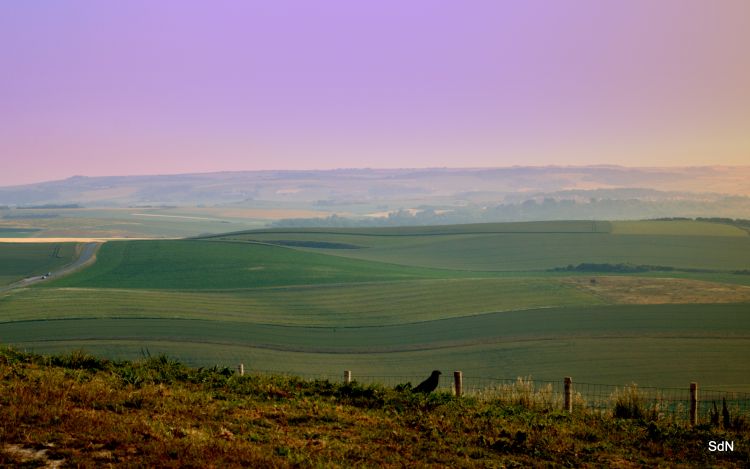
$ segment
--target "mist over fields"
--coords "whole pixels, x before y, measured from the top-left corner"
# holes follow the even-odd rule
[[[0,187],[0,216],[6,224],[18,221],[59,217],[66,209],[127,208],[148,210],[193,207],[203,210],[221,208],[282,210],[264,219],[278,226],[339,226],[416,225],[507,221],[574,219],[632,219],[670,217],[711,217],[750,218],[750,166],[735,167],[633,168],[614,166],[589,166],[585,167],[527,167],[447,169],[353,169],[302,171],[254,171],[148,176],[74,177],[61,180],[18,186]]]

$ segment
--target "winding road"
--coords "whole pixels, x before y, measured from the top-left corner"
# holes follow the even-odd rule
[[[96,253],[102,242],[88,242],[83,245],[80,255],[72,262],[55,271],[52,271],[51,276],[58,277],[71,273],[96,261]],[[23,279],[0,288],[0,293],[17,288],[27,287],[45,280],[44,276],[40,275]]]

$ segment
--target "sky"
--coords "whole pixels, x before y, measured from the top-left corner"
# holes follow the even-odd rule
[[[73,176],[160,174],[235,170],[430,167],[479,167],[610,164],[634,166],[750,165],[750,4],[747,0],[509,1],[490,0],[264,1],[168,1],[134,0],[122,1],[0,1],[0,185],[21,184]]]

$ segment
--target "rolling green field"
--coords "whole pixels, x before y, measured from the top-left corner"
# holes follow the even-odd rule
[[[530,375],[553,380],[569,374],[583,381],[679,386],[697,378],[707,387],[750,390],[750,362],[744,359],[750,346],[750,276],[732,272],[750,268],[750,235],[729,225],[700,222],[610,222],[573,221],[402,228],[263,230],[184,240],[114,241],[102,245],[95,264],[79,272],[41,284],[0,293],[0,341],[44,353],[80,347],[109,356],[131,358],[143,353],[166,353],[194,365],[245,363],[251,369],[339,375],[344,368],[361,375],[420,375],[432,369],[462,369],[467,376],[511,378]],[[548,269],[583,263],[656,265],[675,270],[613,275],[594,272],[553,272]]]
[[[344,257],[431,268],[484,271],[518,271],[543,270],[583,263],[624,263],[657,265],[688,269],[740,270],[750,267],[750,235],[735,227],[713,223],[679,221],[671,222],[580,222],[538,222],[437,227],[431,232],[422,227],[411,228],[327,230],[267,230],[232,234],[208,239],[262,242],[266,243],[297,242],[295,247]],[[305,247],[303,243],[313,246],[323,241],[352,245],[349,249],[335,248]],[[456,227],[465,227],[462,232]]]
[[[0,287],[28,277],[41,275],[61,267],[71,262],[75,255],[76,243],[55,243],[51,244],[39,243],[0,243]]]
[[[736,331],[748,328],[747,320],[735,321],[746,314],[746,305],[701,307],[687,308],[688,326],[673,330],[674,320],[681,320],[685,310],[660,307],[623,311],[615,307],[586,310],[572,314],[570,324],[560,317],[561,310],[535,310],[526,318],[523,311],[504,317],[500,314],[463,324],[459,321],[408,325],[384,328],[316,328],[251,325],[241,323],[155,319],[149,320],[75,320],[3,325],[4,334],[41,353],[55,352],[81,346],[92,352],[120,358],[140,356],[141,352],[165,353],[199,366],[244,363],[248,369],[281,371],[326,376],[339,376],[344,369],[354,370],[355,376],[419,377],[432,367],[463,370],[467,379],[494,377],[532,376],[538,379],[558,380],[567,375],[574,376],[578,382],[624,384],[636,381],[641,385],[684,387],[691,380],[698,380],[705,388],[750,391],[747,379],[750,366],[745,358],[749,339]],[[706,332],[706,311],[720,326]],[[533,320],[549,323],[541,330],[535,330]],[[664,316],[651,322],[655,314]]]
[[[371,262],[300,251],[284,247],[269,245],[195,240],[125,241],[108,242],[102,247],[96,265],[78,274],[48,283],[47,286],[67,287],[175,289],[182,290],[223,290],[274,286],[391,281],[420,278],[450,278],[456,275],[452,271],[413,267],[404,267],[377,262]]]
[[[555,308],[494,313],[413,323],[378,326],[351,326],[347,327],[295,326],[234,321],[156,318],[113,318],[16,321],[3,324],[2,339],[68,341],[92,339],[113,340],[124,338],[199,343],[231,344],[278,350],[318,353],[380,353],[438,349],[506,340],[515,341],[586,337],[591,338],[663,337],[668,338],[749,338],[741,331],[750,329],[746,305],[713,305],[710,310],[714,327],[706,330],[704,317],[708,309],[703,305],[651,305],[643,306],[621,305],[569,309]]]
[[[20,290],[0,298],[0,308],[5,311],[2,321],[78,318],[141,318],[164,317],[186,319],[223,320],[267,324],[333,327],[340,326],[377,326],[408,323],[474,315],[492,312],[562,306],[603,304],[602,299],[557,280],[529,278],[505,279],[452,279],[324,285],[309,285],[224,291],[192,291],[86,288],[39,288]]]

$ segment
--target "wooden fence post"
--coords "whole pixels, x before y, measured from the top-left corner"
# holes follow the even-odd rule
[[[573,403],[572,396],[572,377],[564,377],[564,407],[563,411],[572,412]]]
[[[463,386],[463,378],[462,371],[454,371],[454,377],[455,393],[456,397],[460,397],[462,396]]]
[[[698,382],[690,382],[690,413],[689,417],[691,426],[696,426],[698,419]]]
[[[244,364],[242,363],[240,363],[237,368],[238,373],[240,376],[244,376]]]
[[[350,384],[351,382],[351,371],[349,370],[345,370],[344,373],[344,383],[346,384]]]

